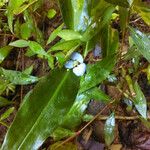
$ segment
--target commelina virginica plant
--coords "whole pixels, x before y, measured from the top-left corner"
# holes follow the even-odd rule
[[[130,117],[141,119],[144,125],[149,125],[147,114],[148,112],[147,95],[143,92],[139,83],[140,76],[144,74],[146,80],[150,84],[150,48],[150,35],[133,23],[140,19],[147,28],[150,24],[150,11],[149,2],[144,2],[141,0],[78,0],[61,0],[48,2],[47,0],[12,0],[0,2],[1,19],[0,24],[0,30],[2,38],[0,52],[0,108],[2,111],[0,118],[0,125],[7,128],[7,134],[2,138],[1,150],[35,150],[41,147],[47,138],[51,137],[54,142],[70,137],[73,139],[92,123],[95,119],[99,118],[105,109],[109,110],[103,120],[105,120],[104,131],[104,145],[109,147],[113,143],[115,136],[115,131],[116,119],[121,118],[118,114],[118,108],[123,101],[127,108],[125,111],[130,112]],[[106,107],[99,109],[99,113],[95,116],[86,112],[88,108],[91,100],[96,100]],[[106,89],[112,85],[119,93],[117,97],[113,97]],[[51,147],[51,149],[55,149],[63,147],[59,141]],[[6,119],[11,117],[12,112],[15,117],[9,126]],[[7,61],[13,57],[14,62],[9,68]],[[60,11],[63,20],[58,21],[58,25],[53,24],[60,16]],[[65,148],[76,148],[76,145],[67,144]],[[83,121],[86,125],[82,129],[78,131],[79,127]],[[49,32],[48,24],[54,25],[54,29]],[[57,7],[49,8],[49,3]],[[21,90],[21,96],[15,93],[20,93]]]

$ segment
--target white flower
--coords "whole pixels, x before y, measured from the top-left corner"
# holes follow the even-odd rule
[[[85,73],[86,69],[86,65],[87,64],[83,63],[83,58],[81,54],[76,52],[72,53],[72,54],[69,61],[66,62],[65,67],[65,68],[69,69],[73,69],[74,74],[77,76],[81,76]]]

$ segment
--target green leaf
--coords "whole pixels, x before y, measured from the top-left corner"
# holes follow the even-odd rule
[[[81,123],[82,119],[82,118],[87,107],[90,100],[90,97],[85,93],[78,93],[77,97],[76,98],[74,103],[67,114],[64,118],[64,119],[61,125],[63,128],[74,129]]]
[[[52,55],[48,54],[47,56],[48,64],[51,69],[54,69],[54,59]]]
[[[141,115],[142,117],[146,119],[147,117],[147,104],[146,99],[142,91],[141,90],[141,89],[137,82],[135,82],[134,87],[135,93],[136,95],[134,99],[134,104],[137,110]]]
[[[67,41],[70,40],[81,39],[82,37],[82,35],[78,32],[71,30],[66,30],[68,29],[64,30],[61,30],[58,34],[58,36]]]
[[[98,100],[99,101],[106,102],[104,103],[110,102],[110,97],[107,95],[102,91],[96,87],[94,88],[93,88],[89,90],[88,90],[84,93],[88,95],[87,96],[91,99]]]
[[[114,134],[115,122],[115,116],[113,112],[107,119],[105,123],[104,130],[105,138],[105,142],[108,147],[111,143],[112,143],[114,139],[114,136],[115,132]]]
[[[20,28],[21,38],[27,40],[28,40],[28,39],[31,35],[32,29],[29,25],[27,21],[26,23],[23,23]]]
[[[80,92],[83,92],[97,85],[107,78],[110,73],[115,65],[115,63],[116,57],[114,56],[110,56],[103,59],[103,60],[91,65],[90,63],[87,67],[87,74],[86,72],[85,77],[83,75],[81,82],[81,87]]]
[[[86,30],[87,27],[91,21],[90,17],[90,13],[91,1],[83,0],[73,1],[75,0],[59,0],[59,3],[61,10],[64,21],[68,28],[73,30],[76,31],[82,31],[82,32]]]
[[[133,10],[137,12],[135,13],[139,13],[137,14],[141,16],[141,17],[148,26],[150,26],[150,5],[147,5],[147,3],[145,3],[142,1],[138,0],[134,0]]]
[[[29,46],[29,42],[25,40],[18,40],[14,41],[8,44],[11,46],[17,47],[20,48],[28,47]]]
[[[143,33],[137,30],[130,27],[131,36],[133,40],[133,41],[137,47],[139,52],[150,62],[150,51],[149,47],[150,43],[150,39]]]
[[[32,73],[33,69],[33,65],[32,64],[31,66],[27,68],[22,72],[29,75]]]
[[[0,77],[0,95],[3,94],[4,91],[6,90],[7,86],[9,83],[6,79],[5,81],[3,77]]]
[[[117,51],[119,46],[118,47],[119,43],[119,38],[118,31],[111,28],[109,24],[107,24],[102,28],[100,38],[101,36],[101,45],[102,49],[103,57],[114,55]]]
[[[129,18],[129,9],[124,7],[119,7],[119,12],[120,26],[123,33],[124,34],[125,30],[127,27],[129,19],[128,16]],[[123,35],[123,36],[124,36],[125,35]]]
[[[31,84],[37,82],[39,80],[38,77],[28,75],[28,74],[23,73],[19,71],[7,70],[3,68],[0,68],[0,76],[1,76],[5,79],[16,85],[22,85]]]
[[[97,88],[95,88],[97,87],[93,88],[87,91],[82,93],[78,93],[77,97],[76,97],[75,101],[67,115],[66,115],[62,124],[60,125],[65,128],[74,129],[82,122],[82,118],[84,114],[89,102],[91,99],[95,99],[101,101],[105,103],[109,102],[110,100],[109,96],[108,96]]]
[[[71,49],[75,47],[80,44],[80,41],[78,40],[71,40],[69,41],[62,41],[57,43],[53,46],[51,47],[49,51],[53,51],[62,50],[66,50],[66,51]]]
[[[4,121],[2,120],[7,119],[14,110],[14,107],[9,108],[7,111],[5,111],[0,117],[0,121]]]
[[[40,44],[34,41],[29,41],[29,46],[30,50],[36,54],[40,55],[47,56],[47,53],[46,52]]]
[[[1,48],[0,49],[0,63],[2,63],[4,59],[8,56],[11,51],[13,47],[9,46],[5,46]]]
[[[110,22],[112,17],[112,13],[114,12],[115,8],[114,6],[110,5],[103,11],[103,14],[100,19],[100,21],[96,19],[96,21],[91,24],[84,33],[83,36],[82,41],[88,42],[86,41],[88,41],[98,34],[103,27]]]
[[[7,6],[7,11],[8,25],[11,32],[13,33],[13,23],[15,12],[18,12],[19,10],[20,13],[26,9],[27,8],[24,8],[25,5],[28,5],[29,8],[30,4],[31,4],[37,0],[32,1],[31,3],[23,5],[23,4],[29,0],[17,0],[19,1],[13,0],[9,0],[8,7]],[[22,5],[24,6],[22,7],[21,8]]]
[[[48,14],[47,12],[47,16],[50,20],[51,19],[56,15],[56,10],[52,9],[49,9]]]
[[[57,60],[61,65],[64,64],[65,60],[65,54],[61,52],[59,52],[55,54]]]
[[[53,31],[50,35],[47,42],[47,45],[53,41],[57,36],[57,35],[62,29],[64,25],[65,24],[61,24],[58,28]]]
[[[12,102],[7,100],[7,99],[0,96],[0,107],[6,106],[12,104]]]
[[[3,144],[1,150],[11,149],[12,150],[20,149],[24,150],[29,149],[38,149],[46,139],[48,137],[54,132],[54,130],[58,128],[62,121],[64,117],[67,113],[72,105],[75,99],[76,95],[78,91],[79,83],[79,78],[72,73],[71,71],[61,70],[53,70],[55,71],[51,71],[50,75],[40,80],[40,81],[35,87],[32,92],[31,92],[26,96],[20,109],[19,110],[13,123],[9,129],[7,133]]]

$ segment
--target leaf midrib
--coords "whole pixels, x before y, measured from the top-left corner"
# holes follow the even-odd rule
[[[23,145],[25,141],[32,131],[33,128],[34,130],[34,128],[39,121],[43,113],[47,107],[48,105],[49,107],[49,103],[53,102],[51,101],[54,100],[55,97],[59,91],[62,85],[65,81],[67,77],[69,74],[69,72],[66,72],[63,79],[58,86],[56,90],[48,102],[47,105],[45,105],[44,109],[42,110],[39,116],[36,120],[32,127],[27,134],[22,142],[21,142],[19,147],[17,148],[20,149],[22,145]]]

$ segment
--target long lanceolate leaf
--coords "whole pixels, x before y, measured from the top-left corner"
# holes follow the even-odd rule
[[[24,100],[24,102],[21,107],[16,117],[5,138],[4,142],[2,146],[2,150],[18,150],[16,149],[25,150],[30,149],[35,150],[33,149],[38,149],[47,137],[51,135],[53,131],[57,128],[62,121],[64,117],[69,110],[75,99],[78,89],[79,82],[79,78],[75,76],[72,72],[68,71],[60,70],[56,70],[51,73],[51,74],[40,81],[33,90]]]
[[[19,71],[9,70],[3,69],[5,68],[0,67],[0,74],[5,80],[17,85],[25,85],[37,82],[39,80],[38,77],[32,76]]]
[[[60,7],[62,12],[63,18],[65,23],[69,29],[72,29],[76,31],[85,31],[87,27],[90,22],[89,9],[90,11],[89,7],[91,6],[90,1],[86,0],[77,0],[79,1],[71,0],[59,0]]]
[[[103,60],[96,63],[92,65],[89,65],[87,69],[87,72],[84,78],[82,78],[81,83],[81,87],[80,92],[83,92],[95,86],[100,83],[107,78],[110,73],[115,65],[116,59],[116,57],[114,56],[110,56],[103,59]]]
[[[139,31],[133,28],[130,28],[131,34],[131,38],[132,36],[133,41],[137,47],[139,52],[142,54],[140,55],[143,55],[150,63],[150,47],[149,49],[150,45],[150,40],[146,35]]]

